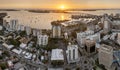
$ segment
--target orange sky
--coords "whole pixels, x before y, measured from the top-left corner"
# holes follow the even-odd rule
[[[0,8],[42,8],[55,9],[59,9],[61,5],[64,5],[66,9],[72,9],[77,8],[84,9],[89,8],[87,9],[92,8],[120,8],[120,3],[119,5],[120,1],[120,0],[0,0]]]

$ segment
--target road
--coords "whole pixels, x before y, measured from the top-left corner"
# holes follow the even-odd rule
[[[25,63],[30,65],[34,67],[40,68],[44,70],[46,70],[44,69],[48,67],[47,66],[42,64],[43,65],[40,65],[34,62],[31,62],[31,61],[24,58],[24,57],[14,53],[8,49],[4,47],[1,45],[0,46],[1,48],[2,46],[3,51],[7,51],[11,54],[9,55],[16,56],[19,60],[20,58],[21,63],[23,61],[25,61]]]

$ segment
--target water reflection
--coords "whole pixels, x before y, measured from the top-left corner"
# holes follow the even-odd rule
[[[65,20],[65,17],[63,13],[61,16],[61,20]]]

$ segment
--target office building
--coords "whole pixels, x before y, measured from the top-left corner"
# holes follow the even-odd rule
[[[73,45],[69,44],[67,47],[67,51],[66,51],[68,63],[72,63],[77,62],[78,58],[78,46],[77,45]]]
[[[99,59],[99,64],[103,64],[107,70],[108,69],[111,67],[111,66],[113,62],[113,50],[112,46],[106,45],[104,44],[103,43],[100,47],[98,55]]]
[[[85,43],[86,37],[94,34],[94,31],[88,30],[90,31],[88,31],[77,33],[77,41],[79,45],[83,48],[85,45]]]
[[[52,37],[55,38],[61,38],[61,33],[62,29],[61,28],[61,24],[59,23],[57,23],[57,21],[53,23],[51,23],[52,25]]]
[[[117,36],[117,41],[120,46],[120,33],[118,33]]]
[[[27,26],[25,28],[27,36],[28,35],[32,34],[31,33],[31,27]]]
[[[107,14],[104,14],[104,15],[101,21],[102,22],[104,26],[103,27],[104,33],[108,33],[111,29],[111,27],[112,21],[109,19]]]
[[[18,21],[19,20],[13,19],[11,20],[10,21],[10,25],[9,23],[10,27],[9,30],[13,31],[17,30],[17,27]]]
[[[64,38],[67,39],[68,39],[68,33],[66,31],[64,34]]]
[[[39,46],[43,45],[47,45],[48,43],[48,36],[46,35],[39,35],[37,36],[38,40],[38,44]]]

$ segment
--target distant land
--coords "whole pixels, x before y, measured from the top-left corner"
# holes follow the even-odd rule
[[[39,13],[69,13],[66,11],[91,11],[104,10],[120,10],[120,9],[71,9],[63,10],[59,10],[45,9],[0,9],[0,11],[16,11],[25,10],[30,12]]]

